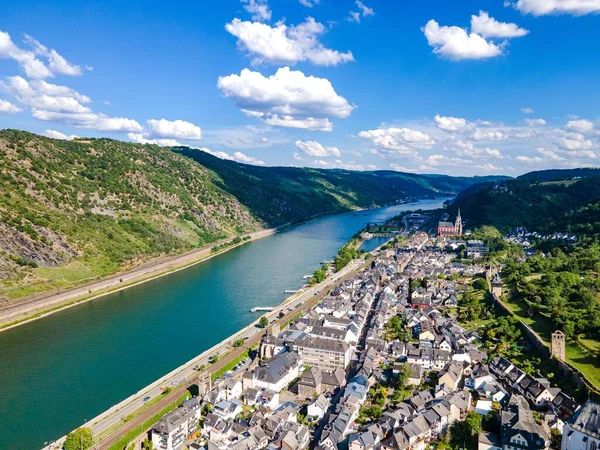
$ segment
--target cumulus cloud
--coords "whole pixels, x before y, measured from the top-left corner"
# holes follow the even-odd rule
[[[487,38],[512,38],[521,37],[526,35],[530,32],[513,23],[508,23],[500,22],[493,18],[485,11],[480,11],[478,16],[472,15],[471,18],[471,31]]]
[[[476,129],[472,136],[474,140],[479,141],[486,141],[484,140],[493,141],[498,141],[507,139],[509,137],[504,132],[497,130],[486,130]]]
[[[297,152],[293,153],[293,158],[296,160],[301,160],[303,159],[301,155]]]
[[[49,49],[38,41],[29,35],[25,35],[25,42],[31,46],[35,54],[44,57],[48,59],[48,67],[53,74],[59,74],[71,76],[79,76],[83,73],[80,66],[73,64],[68,61],[54,49]]]
[[[66,86],[52,84],[42,80],[33,80],[29,81],[19,76],[11,76],[1,83],[2,87],[22,105],[29,107],[34,118],[43,121],[53,121],[70,125],[80,128],[93,129],[99,131],[118,131],[139,132],[143,131],[143,127],[135,120],[121,117],[111,117],[104,114],[93,112],[87,104],[91,102],[90,98]]]
[[[525,114],[532,114],[534,113],[534,109],[529,107],[526,107],[521,109],[521,112]]]
[[[0,99],[0,114],[13,114],[17,113],[22,112],[22,109],[8,101]]]
[[[487,164],[475,165],[475,169],[476,168],[483,170],[485,172],[496,172],[504,170],[490,163],[485,163]]]
[[[49,49],[34,39],[26,35],[25,43],[31,47],[31,50],[22,48],[15,44],[9,34],[0,30],[0,59],[11,59],[17,62],[28,77],[34,79],[42,79],[54,77],[57,74],[76,76],[82,74],[81,68],[69,62],[54,49]],[[39,57],[46,59],[46,62],[42,61]]]
[[[583,134],[575,132],[571,132],[559,129],[555,129],[549,137],[550,141],[555,143],[559,147],[564,150],[571,151],[575,151],[588,150],[593,148],[594,144],[592,140],[585,137]]]
[[[514,7],[524,14],[531,14],[537,16],[567,14],[577,16],[600,12],[600,0],[519,0],[515,3],[513,3]]]
[[[240,163],[254,165],[264,165],[265,162],[254,157],[250,156],[238,151],[231,155],[226,152],[220,151],[213,151],[205,147],[195,149],[203,151],[221,159],[239,162]]]
[[[52,121],[72,125],[79,128],[93,129],[98,131],[117,132],[138,132],[143,131],[143,127],[136,121],[132,119],[119,117],[111,117],[103,114],[91,113],[86,113],[82,114],[78,113],[56,112],[32,108],[32,116],[36,119],[44,121]]]
[[[450,132],[464,132],[473,127],[468,123],[466,119],[462,118],[450,117],[444,117],[437,115],[434,118],[437,126],[439,129]]]
[[[316,5],[320,3],[320,0],[299,0],[300,4],[304,5],[303,6],[311,8]]]
[[[349,170],[356,171],[366,171],[377,170],[377,166],[370,164],[359,164],[353,161],[347,162],[347,163],[341,160],[330,161],[322,160],[316,160],[312,162],[315,165],[324,168],[333,168]]]
[[[308,17],[304,22],[296,26],[288,26],[282,22],[277,23],[273,27],[267,24],[256,22],[242,21],[237,18],[224,26],[228,32],[238,38],[237,44],[239,48],[247,52],[254,57],[253,61],[255,64],[267,62],[293,65],[301,61],[309,61],[316,65],[333,66],[354,60],[353,55],[350,51],[344,53],[336,50],[329,49],[319,42],[319,37],[326,32],[326,27],[312,18]]]
[[[531,119],[527,118],[525,119],[525,123],[529,126],[533,127],[544,126],[546,125],[546,121],[544,119],[540,118],[535,118]]]
[[[189,122],[181,120],[170,121],[163,118],[159,120],[153,119],[148,120],[147,122],[152,133],[162,137],[179,139],[194,140],[199,140],[202,136],[201,128]]]
[[[355,4],[358,7],[359,11],[350,11],[349,16],[347,20],[351,22],[360,23],[362,17],[371,16],[375,14],[373,9],[367,6],[360,0],[356,0]]]
[[[575,120],[569,121],[566,125],[567,128],[571,130],[576,132],[585,134],[591,132],[594,128],[594,124],[588,120],[583,119],[579,120]]]
[[[375,145],[381,149],[385,150],[389,154],[397,154],[401,155],[414,154],[414,149],[430,149],[436,142],[427,134],[421,131],[403,127],[388,127],[362,131],[358,135],[359,137],[370,140]]]
[[[314,157],[340,157],[341,155],[339,150],[337,147],[329,146],[324,146],[318,142],[314,141],[304,141],[298,140],[294,143],[296,147],[301,150],[308,155]]]
[[[533,157],[520,155],[516,157],[516,161],[517,159],[518,161],[530,164],[533,163],[539,163],[545,161],[540,157]]]
[[[67,135],[63,133],[56,130],[48,129],[43,132],[43,135],[51,138],[63,140],[73,140],[78,138],[78,136],[76,135]]]
[[[415,172],[415,169],[411,169],[399,164],[391,163],[390,166],[391,169],[395,171],[402,172],[407,172],[412,173],[410,172]]]
[[[244,4],[244,8],[248,13],[252,14],[252,20],[259,21],[266,21],[271,19],[272,14],[268,4],[268,0],[241,0]]]
[[[270,125],[288,127],[331,131],[332,127],[328,117],[345,118],[350,115],[355,106],[349,104],[347,100],[336,93],[329,80],[312,76],[305,76],[301,71],[292,71],[289,67],[279,68],[275,74],[265,78],[261,73],[243,69],[239,75],[235,74],[219,78],[217,84],[225,96],[235,99],[236,103],[247,116],[260,118]]]
[[[495,57],[503,54],[504,43],[498,44],[487,40],[478,34],[472,32],[468,33],[465,29],[455,26],[440,26],[433,18],[425,26],[422,30],[430,46],[434,48],[433,52],[452,61],[485,59]]]

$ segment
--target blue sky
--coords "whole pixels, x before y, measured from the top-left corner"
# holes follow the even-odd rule
[[[459,1],[393,0],[231,0],[183,2],[61,1],[4,2],[0,26],[0,128],[20,128],[58,138],[98,136],[162,145],[185,144],[227,158],[253,164],[288,165],[365,170],[379,169],[463,175],[505,174],[514,175],[542,168],[598,165],[600,154],[600,58],[596,57],[600,33],[600,0],[519,0]]]

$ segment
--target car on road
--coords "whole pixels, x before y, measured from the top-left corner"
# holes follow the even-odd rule
[[[143,398],[143,402],[146,403],[152,398],[149,396],[147,396]]]

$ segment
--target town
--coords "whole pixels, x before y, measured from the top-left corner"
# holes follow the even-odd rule
[[[483,346],[481,333],[465,326],[457,311],[464,298],[471,297],[474,284],[492,295],[501,295],[502,281],[495,268],[483,265],[457,263],[451,249],[463,235],[460,212],[455,223],[441,221],[436,238],[421,231],[397,238],[371,255],[354,275],[334,287],[316,305],[284,326],[266,322],[259,347],[251,350],[252,360],[212,380],[210,376],[199,376],[198,394],[156,422],[143,443],[144,448],[165,450],[186,449],[280,449],[421,450],[428,448],[465,448],[482,450],[529,449],[597,450],[600,443],[600,404],[590,399],[579,404],[571,395],[498,353],[499,345]],[[564,359],[564,335],[558,331],[553,335],[552,356]],[[467,250],[475,261],[488,250],[481,242],[468,242]]]

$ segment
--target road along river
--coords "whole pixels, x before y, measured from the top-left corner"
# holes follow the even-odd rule
[[[326,216],[250,243],[188,268],[65,310],[0,334],[0,449],[33,449],[42,447],[45,441],[57,438],[95,416],[251,323],[260,313],[250,313],[252,307],[277,305],[285,299],[284,291],[299,288],[303,283],[302,277],[319,267],[321,261],[332,259],[342,245],[368,222],[379,222],[409,209],[430,209],[441,207],[445,198],[365,211]]]

